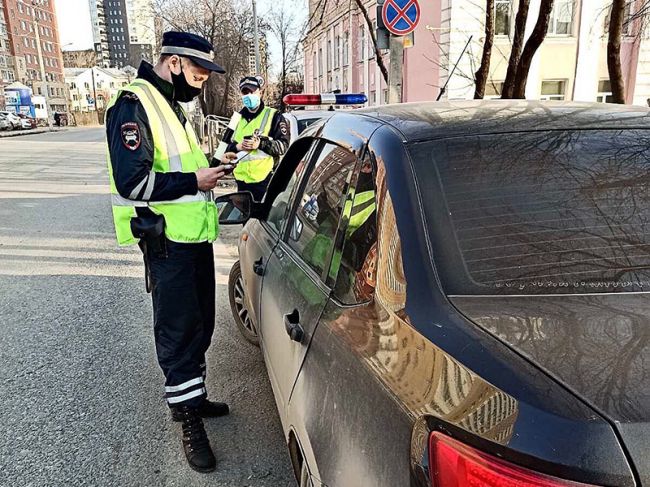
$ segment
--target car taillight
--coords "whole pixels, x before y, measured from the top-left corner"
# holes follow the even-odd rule
[[[585,484],[558,479],[519,467],[478,451],[438,432],[433,432],[430,437],[429,444],[429,464],[431,480],[433,487],[590,487]]]

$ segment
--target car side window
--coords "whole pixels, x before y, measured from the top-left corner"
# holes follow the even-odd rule
[[[346,195],[357,159],[353,153],[342,147],[327,143],[322,149],[301,194],[289,227],[288,244],[317,274],[322,275],[325,268],[329,268],[330,258]]]
[[[341,257],[332,260],[330,275],[336,276],[336,283],[334,287],[334,294],[342,303],[352,305],[370,301],[375,289],[377,253],[377,216],[376,187],[372,163],[370,157],[366,156],[361,164],[356,183],[348,192],[344,206],[342,224],[340,230],[339,239],[343,239],[342,251],[338,251]]]
[[[287,184],[286,188],[276,196],[272,204],[267,218],[266,223],[279,234],[282,232],[283,226],[289,215],[291,196],[305,171],[305,168],[314,148],[318,142],[314,141],[310,148],[306,149],[301,159],[298,163]]]

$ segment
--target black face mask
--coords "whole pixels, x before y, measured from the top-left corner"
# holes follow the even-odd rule
[[[181,102],[188,102],[198,96],[201,92],[201,88],[197,88],[190,85],[187,81],[183,72],[183,67],[181,62],[181,73],[177,75],[172,72],[172,80],[174,88],[174,100]]]

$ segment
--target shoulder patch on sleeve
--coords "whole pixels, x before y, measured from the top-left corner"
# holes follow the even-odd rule
[[[131,151],[136,151],[140,147],[141,143],[141,132],[138,123],[134,122],[129,122],[122,124],[120,129],[122,142],[127,149]]]
[[[280,130],[282,135],[288,135],[289,131],[287,122],[283,119],[280,123]]]

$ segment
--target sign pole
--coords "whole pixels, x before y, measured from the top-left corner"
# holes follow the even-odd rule
[[[381,24],[392,34],[389,39],[390,57],[390,64],[388,88],[389,94],[389,104],[402,103],[403,87],[404,42],[404,36],[407,36],[415,30],[420,20],[420,7],[417,0],[385,0],[381,8],[382,18]]]
[[[390,35],[390,59],[389,82],[389,104],[402,103],[403,68],[403,59],[404,51],[403,38],[395,35]]]

